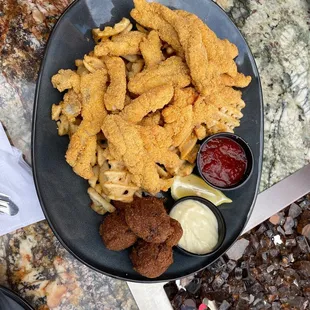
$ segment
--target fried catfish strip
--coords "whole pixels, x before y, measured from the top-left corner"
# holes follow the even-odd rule
[[[94,153],[95,155],[97,145],[96,140],[96,136],[92,136],[87,139],[87,140],[85,144],[85,148],[84,149],[77,161],[75,166],[73,168],[74,172],[80,176],[85,179],[89,179],[94,176],[93,175],[92,165],[91,164]]]
[[[174,122],[178,119],[179,115],[179,108],[182,108],[193,104],[196,99],[198,95],[195,90],[195,89],[191,87],[186,87],[188,88],[180,89],[175,89],[174,97],[173,98],[173,102],[162,110],[162,115],[166,123],[170,123]]]
[[[251,81],[251,76],[245,76],[245,75],[241,73],[237,73],[236,76],[233,77],[228,75],[229,74],[223,74],[220,76],[221,82],[223,85],[228,86],[232,86],[236,87],[243,88],[247,87],[249,85]]]
[[[201,34],[203,43],[207,53],[209,62],[215,67],[219,74],[223,73],[227,73],[232,76],[235,76],[237,72],[237,68],[235,63],[233,59],[238,55],[238,50],[236,46],[227,40],[220,40],[212,30],[201,20],[195,15],[185,11],[179,10],[181,11],[176,11],[177,14],[188,20],[193,24],[195,28],[199,30]]]
[[[151,67],[158,64],[162,61],[164,60],[164,56],[161,50],[162,45],[161,41],[157,32],[153,30],[148,34],[147,38],[145,38],[141,41],[140,46],[141,53],[144,59],[146,67]]]
[[[68,69],[66,70],[63,69],[59,70],[57,74],[56,74],[52,77],[52,81],[53,87],[58,89],[58,91],[62,92],[68,89],[73,89],[77,94],[80,90],[80,77],[75,71]]]
[[[148,113],[153,112],[157,110],[162,108],[169,103],[172,98],[174,93],[174,89],[172,85],[166,84],[168,85],[163,85],[153,88],[139,96],[139,97],[135,99],[128,105],[124,109],[121,113],[122,118],[129,122],[133,123],[137,123],[141,121]]]
[[[106,88],[107,76],[106,70],[98,70],[93,73],[86,74],[81,77],[82,110],[82,115],[83,119],[77,131],[72,135],[66,155],[67,162],[73,167],[76,165],[79,158],[83,153],[88,140],[91,136],[95,135],[99,132],[104,119],[106,117],[107,113],[104,106],[104,93]]]
[[[150,157],[144,146],[144,143],[139,131],[139,127],[137,125],[131,124],[122,119],[119,115],[108,115],[105,119],[102,128],[103,133],[107,138],[109,151],[115,159],[123,162],[128,170],[132,175],[132,182],[146,191],[153,194],[157,193],[161,190],[168,190],[172,183],[172,179],[168,180],[160,179],[154,162]]]
[[[159,15],[155,12],[147,1],[143,0],[134,0],[135,7],[130,13],[133,18],[141,25],[145,27],[157,30],[159,35],[161,39],[169,44],[176,51],[178,55],[182,57],[184,53],[179,41],[178,36],[174,28]]]
[[[177,147],[178,146],[190,135],[192,131],[194,126],[193,123],[193,110],[192,105],[187,105],[189,106],[181,107],[177,107],[174,109],[176,116],[175,121],[167,124],[166,123],[164,127],[171,133],[173,141],[173,146]]]
[[[89,74],[85,75],[81,77],[81,83],[82,105],[82,112],[83,122],[91,122],[91,130],[88,132],[91,134],[97,134],[100,130],[103,120],[107,114],[106,110],[104,106],[104,94],[106,90],[107,75],[107,71],[105,69],[101,69]]]
[[[144,126],[148,126],[159,125],[161,122],[161,115],[160,111],[156,111],[156,112],[149,113],[149,114],[145,116],[139,124],[139,125]]]
[[[74,92],[71,88],[64,96],[64,101],[62,105],[62,114],[63,114],[68,117],[69,122],[71,122],[75,121],[75,118],[80,114],[81,110],[82,103],[81,102],[81,94]]]
[[[125,64],[123,60],[119,57],[112,57],[106,56],[104,58],[104,62],[107,68],[109,77],[110,84],[109,85],[104,96],[104,102],[106,109],[110,111],[121,110],[123,109],[125,101],[126,89],[126,77]]]
[[[182,163],[178,155],[170,150],[169,149],[173,142],[172,140],[171,133],[163,127],[156,125],[153,126],[139,127],[140,134],[142,138],[144,143],[144,147],[145,147],[150,157],[155,162],[164,165],[166,169],[173,169],[179,167]]]
[[[153,3],[149,5],[159,14],[169,23],[170,23],[178,34],[179,39],[185,53],[185,57],[187,64],[189,68],[193,83],[198,91],[203,94],[207,94],[208,90],[210,75],[209,70],[208,55],[202,40],[202,36],[200,31],[193,22],[192,19],[187,19],[173,11],[166,7],[158,3]]]
[[[140,49],[139,47],[142,40],[147,35],[138,31],[130,31],[130,32],[118,35],[116,37],[112,37],[112,40],[107,40],[102,42],[95,46],[94,51],[95,56],[99,57],[108,55],[113,56],[123,56],[127,55],[140,54]]]
[[[141,94],[155,87],[166,84],[172,83],[174,87],[178,87],[180,88],[185,87],[189,85],[191,81],[187,65],[183,62],[181,58],[177,56],[173,56],[153,67],[145,69],[141,72],[137,74],[129,80],[128,85],[128,90],[135,94]]]

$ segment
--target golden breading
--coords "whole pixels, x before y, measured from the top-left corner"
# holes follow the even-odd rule
[[[141,121],[148,113],[153,112],[157,110],[162,108],[169,103],[172,98],[174,93],[174,87],[168,84],[153,88],[139,96],[139,97],[131,101],[131,103],[127,105],[124,109],[120,114],[122,118],[129,122],[133,123],[137,123]]]
[[[175,12],[179,15],[191,21],[195,28],[199,30],[201,34],[203,43],[208,55],[208,59],[212,64],[218,74],[227,73],[233,77],[237,72],[237,66],[233,60],[238,54],[238,50],[236,46],[226,40],[220,40],[212,30],[202,21],[195,15],[185,11],[180,10]]]
[[[99,132],[104,119],[107,114],[104,105],[104,94],[106,86],[107,76],[106,70],[100,70],[81,76],[82,111],[83,120],[76,132],[72,135],[66,155],[67,162],[73,167],[76,165],[78,159],[84,151],[85,145],[89,137],[95,135]]]
[[[176,111],[176,109],[185,107],[193,104],[197,97],[198,96],[194,88],[190,87],[189,87],[182,89],[176,88],[174,93],[173,102],[162,110],[162,114],[163,118],[166,123],[170,123],[174,122],[178,119],[179,115]]]
[[[109,56],[104,57],[104,62],[107,68],[109,77],[109,85],[104,96],[104,103],[107,110],[110,111],[122,110],[124,106],[127,85],[126,84],[126,79],[125,64],[123,60],[119,57]]]
[[[190,105],[183,107],[177,107],[172,111],[174,111],[176,120],[173,122],[166,124],[165,125],[165,129],[166,129],[171,133],[173,141],[173,146],[178,146],[190,135],[192,131],[194,126],[193,121],[193,107]]]
[[[139,124],[139,125],[143,126],[147,126],[160,125],[161,121],[161,113],[160,111],[156,111],[156,112],[149,113],[149,114],[145,116]]]
[[[169,44],[176,51],[178,55],[182,57],[184,53],[179,41],[178,36],[176,32],[173,27],[160,16],[153,10],[149,3],[144,0],[134,0],[135,8],[129,14],[141,25],[145,27],[157,30],[159,35],[161,39]]]
[[[77,161],[75,166],[73,168],[74,172],[80,176],[85,179],[89,179],[94,176],[91,164],[92,159],[93,155],[96,151],[97,144],[96,143],[96,136],[92,136],[87,139],[87,140],[85,144],[85,147],[83,151]]]
[[[170,146],[173,144],[171,133],[163,127],[156,125],[152,126],[144,127],[139,126],[140,134],[144,143],[144,146],[148,153],[150,157],[155,162],[163,165],[167,168],[175,168],[181,166],[181,162],[177,154],[169,150]]]
[[[69,69],[65,70],[61,69],[62,70],[59,70],[57,74],[56,74],[52,77],[52,81],[53,87],[58,89],[58,91],[62,92],[68,89],[72,89],[76,92],[78,93],[80,89],[80,76],[75,72]]]
[[[65,158],[76,173],[89,181],[90,187],[88,192],[93,203],[93,208],[101,213],[114,211],[109,199],[128,202],[145,191],[153,195],[161,191],[166,191],[171,187],[174,176],[185,176],[192,173],[199,148],[198,140],[204,139],[208,135],[220,132],[231,132],[239,125],[245,103],[242,99],[242,93],[234,87],[245,88],[251,81],[251,77],[238,72],[234,58],[239,55],[237,47],[226,39],[222,40],[194,14],[179,10],[172,10],[158,3],[144,0],[134,0],[135,7],[130,14],[137,22],[137,30],[133,31],[129,19],[125,18],[112,27],[108,26],[104,30],[94,29],[93,34],[96,44],[95,48],[81,59],[75,60],[77,70],[61,70],[51,78],[53,86],[62,92],[68,90],[59,104],[52,106],[52,119],[56,121],[59,135],[69,135],[70,141]]]
[[[221,82],[223,85],[228,86],[232,86],[236,87],[243,88],[247,87],[251,81],[251,76],[245,76],[245,75],[241,73],[237,73],[236,76],[232,77],[227,74],[223,74],[220,76]]]
[[[70,122],[76,121],[75,120],[75,118],[80,114],[81,110],[82,103],[81,102],[81,94],[79,94],[70,89],[64,96],[64,102],[62,106],[62,114],[66,115],[69,121]]]
[[[100,130],[103,120],[107,114],[104,105],[104,96],[106,89],[107,76],[107,72],[105,69],[101,69],[83,76],[81,78],[82,109],[83,122],[90,122],[89,134],[97,134]]]
[[[161,41],[157,32],[153,30],[148,34],[147,38],[145,38],[141,41],[140,46],[141,53],[145,62],[145,66],[148,68],[158,64],[162,61],[164,60],[164,56],[161,50],[162,45]]]
[[[189,85],[191,81],[187,65],[183,62],[181,58],[177,56],[173,56],[155,66],[150,68],[145,69],[141,72],[137,74],[132,78],[128,81],[128,90],[135,94],[142,94],[152,88],[165,84],[172,83],[174,87],[178,87],[180,88],[185,87]]]
[[[132,173],[132,182],[146,191],[153,194],[157,193],[161,190],[168,190],[172,183],[172,180],[160,179],[156,167],[155,163],[149,156],[146,150],[137,125],[130,124],[117,115],[110,115],[105,118],[102,128],[103,133],[107,138],[109,151],[116,160],[123,161],[130,173]]]
[[[209,71],[210,65],[208,62],[208,56],[204,45],[202,40],[202,36],[200,31],[190,18],[185,18],[176,12],[158,3],[153,3],[149,5],[160,14],[168,22],[172,25],[178,34],[179,39],[185,53],[185,58],[189,68],[193,83],[198,91],[203,94],[207,94],[209,90],[209,80],[211,76]]]
[[[112,38],[112,40],[107,40],[102,42],[95,46],[94,53],[97,57],[110,55],[111,56],[122,56],[134,54],[140,54],[139,46],[143,38],[147,37],[145,34],[137,31],[130,31],[130,32],[122,34]]]

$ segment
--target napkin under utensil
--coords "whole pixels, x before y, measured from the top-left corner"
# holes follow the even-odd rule
[[[31,168],[23,159],[21,151],[11,145],[7,137],[1,122],[0,123],[0,193],[7,194],[19,208],[19,212],[15,216],[11,216],[4,214],[0,214],[0,236],[16,230],[16,229],[27,226],[31,224],[42,220],[45,218],[38,199],[35,187]]]

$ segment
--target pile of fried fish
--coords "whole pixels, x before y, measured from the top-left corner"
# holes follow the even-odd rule
[[[126,17],[112,27],[106,27],[102,30],[93,28],[93,36],[96,43],[94,50],[75,62],[77,70],[61,70],[52,77],[52,85],[61,92],[66,91],[61,102],[52,106],[52,119],[57,122],[59,135],[69,135],[70,141],[66,156],[66,160],[76,174],[89,181],[90,186],[88,190],[94,210],[101,214],[115,211],[109,200],[131,202],[134,195],[141,196],[143,191],[153,195],[161,191],[167,191],[171,186],[175,175],[185,176],[192,173],[199,148],[199,141],[211,134],[222,132],[231,132],[240,124],[241,110],[245,105],[241,97],[242,92],[234,88],[244,88],[250,83],[251,77],[238,72],[234,59],[238,54],[238,48],[228,41],[219,39],[212,30],[195,15],[185,11],[170,9],[158,3],[149,3],[144,0],[134,0],[135,8],[129,13],[136,22],[134,26]]]

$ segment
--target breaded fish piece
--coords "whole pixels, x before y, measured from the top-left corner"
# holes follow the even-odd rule
[[[251,76],[246,76],[242,73],[237,72],[236,76],[233,77],[228,75],[229,74],[222,74],[220,77],[222,85],[229,86],[233,87],[232,86],[241,88],[245,88],[246,87],[250,84],[251,80]]]
[[[172,85],[166,84],[168,85],[162,85],[151,89],[147,91],[134,100],[124,108],[124,109],[120,114],[122,118],[129,122],[133,123],[137,123],[141,121],[148,113],[157,111],[157,110],[162,108],[169,103],[172,98],[174,93],[174,89]]]
[[[149,114],[145,116],[139,124],[139,125],[144,126],[148,126],[159,125],[161,122],[161,113],[160,111],[156,111],[156,112],[149,113]]]
[[[139,126],[127,122],[118,115],[108,115],[105,119],[102,128],[102,130],[108,141],[108,145],[109,151],[114,158],[119,161],[123,161],[128,170],[132,175],[132,182],[146,191],[153,194],[157,193],[161,190],[168,190],[172,183],[171,179],[167,180],[161,179],[158,174],[155,163],[150,157],[144,146],[144,143],[139,131]]]
[[[107,40],[102,42],[95,46],[94,53],[97,57],[110,55],[111,56],[122,56],[129,55],[140,54],[140,49],[139,47],[142,40],[147,35],[138,31],[131,31],[126,33],[115,36],[117,37],[112,37],[112,40]]]
[[[139,127],[140,134],[142,138],[144,143],[144,147],[145,147],[150,157],[155,162],[163,165],[167,168],[173,169],[179,167],[182,163],[180,159],[177,154],[168,149],[173,143],[171,133],[163,127],[156,125],[153,126],[143,127]]]
[[[88,138],[98,133],[107,114],[104,105],[104,93],[106,89],[107,75],[107,71],[103,69],[81,76],[82,114],[83,119],[77,131],[72,135],[66,155],[67,162],[73,167],[76,165],[79,158],[84,151]]]
[[[237,67],[233,59],[238,55],[238,51],[237,47],[226,39],[220,40],[212,30],[200,19],[195,15],[191,13],[181,10],[177,10],[177,14],[188,20],[193,24],[195,28],[199,30],[201,34],[203,43],[207,53],[209,62],[211,63],[213,68],[215,67],[219,74],[223,73],[227,73],[233,77],[237,72]]]
[[[181,107],[176,107],[176,108],[172,110],[175,114],[174,119],[176,120],[173,122],[165,124],[165,129],[169,131],[172,136],[173,142],[173,146],[177,147],[190,135],[192,131],[194,126],[193,121],[193,109],[192,105],[187,105],[189,106]]]
[[[166,21],[171,24],[178,34],[179,39],[185,53],[185,57],[187,64],[189,68],[193,83],[198,91],[203,94],[207,94],[209,90],[209,80],[211,77],[209,70],[210,66],[208,62],[208,57],[207,52],[202,40],[202,36],[200,30],[194,23],[192,19],[184,17],[169,8],[158,3],[153,3],[149,5],[163,17]]]
[[[110,111],[122,110],[124,106],[125,101],[126,89],[127,88],[126,83],[126,77],[125,64],[123,60],[119,57],[111,56],[104,57],[104,62],[107,68],[109,77],[109,85],[104,95],[104,104],[107,110]]]
[[[75,166],[73,168],[74,172],[80,176],[85,179],[89,179],[93,176],[93,172],[91,164],[92,159],[95,152],[96,152],[97,142],[96,136],[92,136],[87,139],[87,140],[85,144],[85,148],[84,149],[77,161]]]
[[[101,69],[83,76],[81,78],[82,109],[83,122],[89,122],[91,128],[88,134],[97,134],[100,130],[103,120],[107,114],[104,104],[104,95],[106,90],[107,76],[107,72],[105,69]]]
[[[82,104],[81,95],[80,93],[76,93],[73,89],[70,89],[64,96],[63,100],[62,109],[62,114],[63,114],[68,117],[69,122],[73,122],[78,115],[80,115],[81,109]]]
[[[52,81],[53,87],[58,89],[59,92],[62,92],[68,89],[73,89],[77,94],[80,90],[80,77],[75,71],[68,69],[66,70],[63,69],[59,70],[57,74],[56,74],[52,77]]]
[[[195,89],[191,87],[189,87],[182,89],[176,88],[174,94],[173,100],[171,104],[170,104],[162,110],[162,114],[163,118],[166,123],[170,123],[175,122],[178,118],[179,117],[178,112],[175,112],[180,108],[182,108],[193,104],[196,99],[197,99],[198,95],[195,90]]]
[[[141,53],[145,62],[145,66],[148,68],[158,64],[162,61],[164,60],[164,56],[161,50],[162,44],[158,34],[158,32],[153,30],[148,34],[147,38],[142,39],[140,46]]]
[[[181,57],[183,58],[184,52],[180,44],[178,36],[176,32],[173,27],[154,11],[148,2],[144,0],[134,0],[135,8],[129,14],[141,25],[145,27],[157,30],[159,35],[161,39],[169,44],[177,53]]]
[[[141,72],[137,74],[129,80],[128,85],[128,90],[135,94],[142,94],[147,91],[155,87],[166,84],[172,83],[172,86],[182,88],[187,86],[191,83],[191,79],[189,75],[189,70],[187,66],[179,56],[173,56],[155,66],[150,68],[145,69]]]

